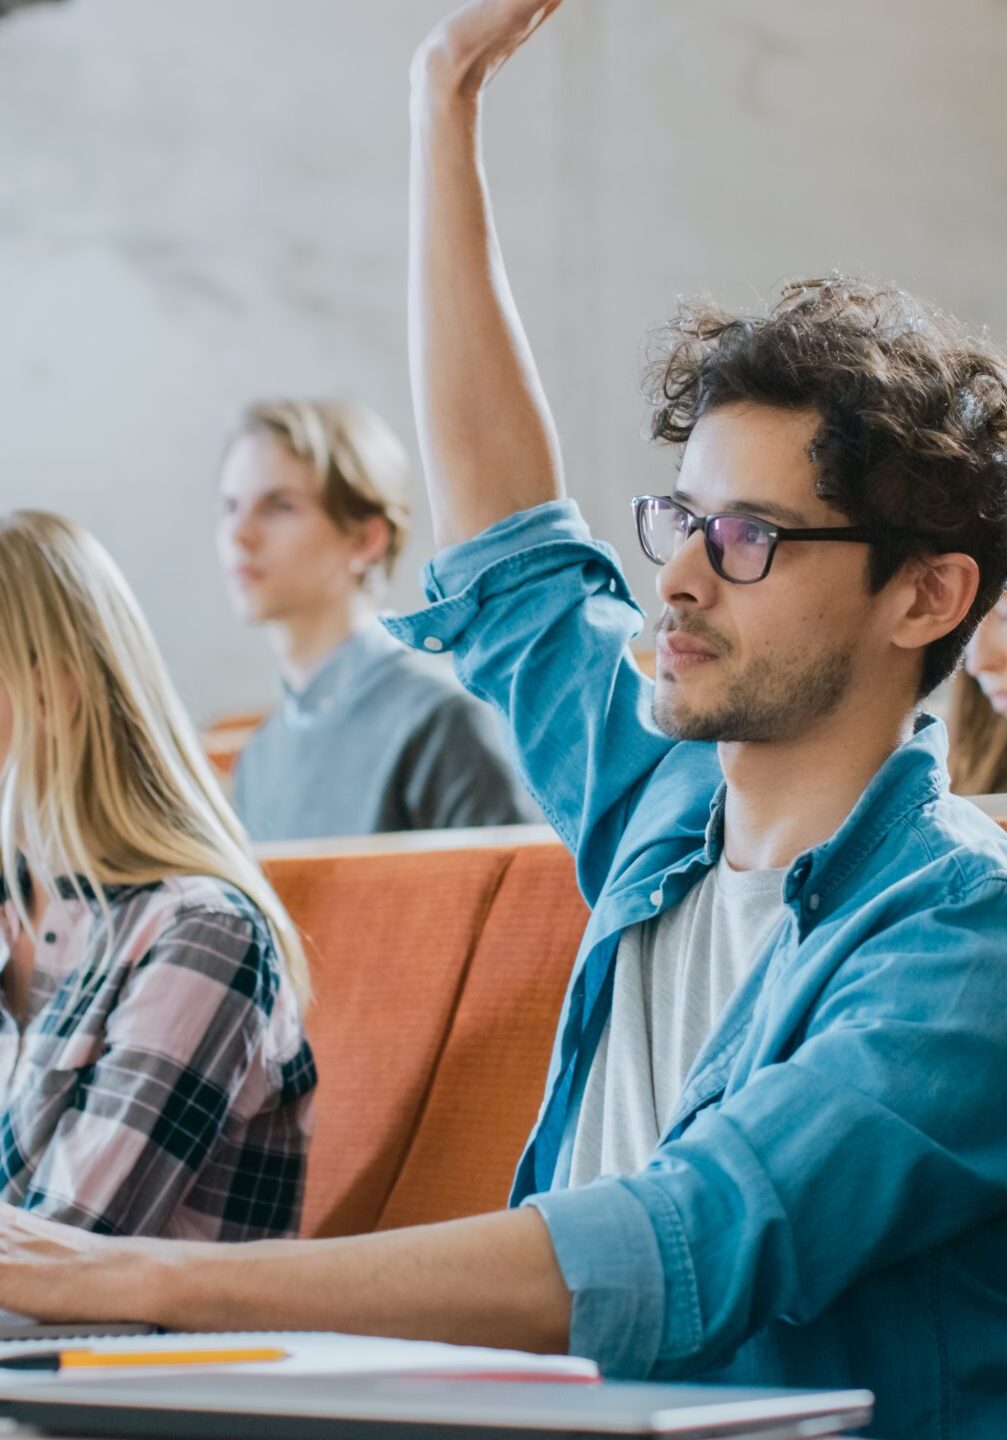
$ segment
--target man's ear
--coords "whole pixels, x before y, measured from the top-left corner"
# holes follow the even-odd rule
[[[907,604],[892,633],[892,643],[900,648],[911,649],[923,648],[954,630],[967,614],[974,601],[980,581],[979,567],[974,558],[964,553],[950,552],[911,561],[906,568]]]
[[[383,562],[391,542],[391,530],[387,519],[382,515],[371,515],[354,527],[354,551],[352,567],[355,573],[362,576],[369,570]]]

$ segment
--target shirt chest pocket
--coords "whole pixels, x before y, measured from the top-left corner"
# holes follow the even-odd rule
[[[16,1103],[22,1107],[31,1096],[49,1103],[56,1097],[66,1095],[68,1102],[83,1073],[97,1061],[103,1049],[103,1038],[77,1034],[66,1036],[30,1031],[23,1036],[20,1050],[8,1090],[7,1104]]]

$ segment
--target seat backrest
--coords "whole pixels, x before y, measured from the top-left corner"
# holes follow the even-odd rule
[[[204,728],[205,733],[210,734],[233,731],[253,731],[264,722],[269,712],[267,709],[255,709],[230,712],[219,715],[209,720]]]
[[[572,862],[559,845],[277,859],[264,862],[272,881],[307,942],[316,994],[307,1023],[320,1073],[303,1226],[306,1235],[345,1234],[469,1213],[504,1203],[511,1174],[539,1100],[561,998],[587,913],[574,884]]]
[[[417,1130],[380,1220],[380,1229],[486,1212],[506,1205],[516,1165],[538,1112],[564,994],[587,919],[587,909],[577,889],[572,858],[558,843],[513,851],[483,925],[451,1027]]]

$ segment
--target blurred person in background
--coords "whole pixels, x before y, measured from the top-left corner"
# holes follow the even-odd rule
[[[950,742],[949,765],[953,789],[961,795],[1007,794],[1007,598],[1002,598],[980,625],[966,651],[963,668],[954,680],[949,720]]]
[[[0,1199],[97,1233],[238,1240],[295,1235],[299,1225],[307,1144],[307,1107],[317,1077],[300,1018],[309,982],[299,936],[257,864],[201,752],[138,604],[108,554],[89,533],[54,515],[22,510],[0,521],[0,901]]]
[[[361,404],[283,400],[252,404],[245,412],[224,456],[220,489],[218,551],[236,613],[247,622],[266,625],[284,685],[281,702],[243,748],[235,771],[235,806],[252,839],[268,841],[418,829],[509,824],[540,818],[511,771],[492,711],[460,688],[450,669],[429,657],[417,656],[389,635],[378,619],[378,602],[409,534],[410,514],[405,450],[383,420]]]

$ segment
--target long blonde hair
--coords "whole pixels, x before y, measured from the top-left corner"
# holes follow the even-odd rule
[[[0,683],[8,690],[12,714],[11,750],[0,772],[0,866],[23,923],[30,928],[27,899],[18,876],[18,855],[22,853],[34,880],[54,899],[59,876],[82,877],[108,912],[103,887],[115,884],[150,884],[174,875],[209,875],[229,883],[245,894],[266,918],[298,998],[305,1004],[310,991],[307,964],[298,933],[253,857],[246,838],[214,778],[138,604],[116,564],[93,536],[69,520],[40,511],[18,511],[0,520]]]
[[[993,709],[976,680],[963,669],[958,672],[953,683],[949,718],[949,764],[952,790],[963,795],[1000,793],[1007,791],[1007,719]]]

